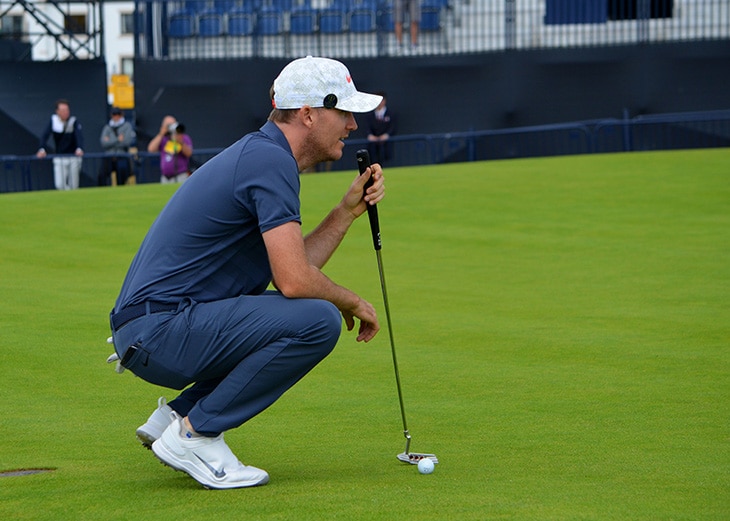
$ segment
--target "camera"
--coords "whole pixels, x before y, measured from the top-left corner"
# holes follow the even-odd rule
[[[179,133],[181,134],[185,132],[185,126],[178,122],[174,122],[176,123],[171,123],[168,127],[168,132],[173,133]]]

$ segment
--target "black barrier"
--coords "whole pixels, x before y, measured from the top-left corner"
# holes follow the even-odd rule
[[[392,137],[393,155],[384,167],[412,166],[531,157],[653,150],[730,147],[730,110],[656,115],[619,119],[608,119],[507,129],[438,134],[402,135]],[[44,159],[39,159],[34,156],[0,156],[0,192],[13,192],[54,189],[52,161],[53,154]],[[156,183],[160,181],[159,154],[142,152],[128,156],[133,162],[134,184]],[[351,139],[346,141],[343,157],[334,162],[318,165],[316,172],[351,170],[356,168],[353,159],[357,150],[367,146],[367,140]],[[88,153],[83,156],[80,188],[98,186],[98,173],[106,154]],[[195,149],[193,164],[202,165],[223,148]]]

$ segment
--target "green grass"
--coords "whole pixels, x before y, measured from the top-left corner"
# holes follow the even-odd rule
[[[429,477],[394,459],[405,448],[386,330],[366,346],[345,332],[335,352],[269,410],[226,437],[242,460],[270,471],[270,485],[250,490],[206,491],[188,477],[164,467],[134,440],[134,429],[149,415],[159,394],[175,395],[106,366],[109,310],[143,234],[175,188],[161,185],[0,195],[0,435],[0,470],[47,467],[51,473],[0,479],[0,518],[23,520],[210,519],[343,520],[726,520],[730,516],[730,149],[518,160],[398,169],[387,171],[388,196],[380,205],[384,263],[413,450],[437,453],[441,462]],[[360,220],[324,271],[383,309],[377,269],[366,219]],[[302,176],[304,229],[311,229],[341,196],[352,176],[354,172]]]

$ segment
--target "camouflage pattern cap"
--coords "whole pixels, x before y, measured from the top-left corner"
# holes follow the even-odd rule
[[[308,56],[290,62],[280,73],[274,82],[274,107],[278,109],[297,109],[307,105],[313,108],[325,107],[338,109],[349,112],[362,113],[373,111],[381,101],[382,96],[360,92],[357,91],[349,71],[345,65],[338,61],[326,58]]]

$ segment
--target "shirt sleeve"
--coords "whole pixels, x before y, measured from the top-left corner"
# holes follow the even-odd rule
[[[136,138],[136,133],[132,126],[129,122],[125,122],[120,131],[123,132],[123,140],[121,145],[126,148],[130,147],[134,142]]]
[[[262,233],[288,222],[295,221],[301,223],[299,194],[300,184],[296,162],[292,156],[272,142],[271,146],[248,147],[240,156],[236,169],[236,197],[246,210],[256,218],[260,232]]]
[[[50,120],[49,121],[42,134],[40,138],[39,149],[45,149],[47,143],[52,131],[52,128]]]
[[[83,135],[82,126],[77,119],[74,123],[74,129],[76,140],[77,148],[83,150],[84,146],[84,142]]]

